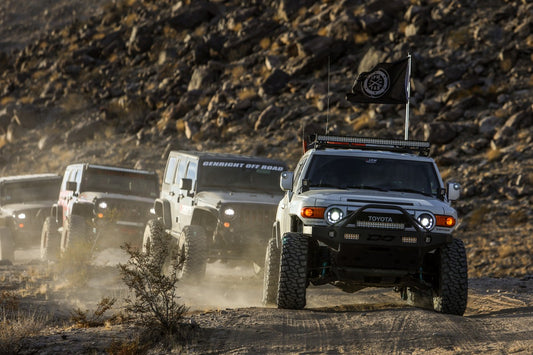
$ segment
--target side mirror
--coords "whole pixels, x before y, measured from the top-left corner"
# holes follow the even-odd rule
[[[447,185],[447,197],[449,201],[454,201],[459,199],[460,195],[461,188],[460,184],[453,182],[448,182]]]
[[[77,191],[77,182],[73,181],[67,181],[66,185],[66,189],[69,191]]]
[[[180,181],[179,189],[189,191],[192,189],[192,179],[186,178],[182,178]]]
[[[288,191],[292,190],[293,182],[293,177],[294,173],[289,171],[283,171],[280,176],[280,188],[284,191]]]

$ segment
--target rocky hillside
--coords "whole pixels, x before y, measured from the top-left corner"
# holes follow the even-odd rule
[[[302,135],[317,131],[352,135],[403,138],[405,105],[351,104],[344,99],[358,74],[380,62],[401,59],[411,52],[413,60],[410,114],[410,138],[431,140],[433,154],[445,178],[460,181],[464,190],[463,199],[456,205],[463,219],[458,229],[468,246],[471,275],[514,276],[533,274],[533,214],[532,210],[533,158],[533,73],[533,4],[526,1],[476,0],[467,2],[454,0],[328,1],[296,0],[200,1],[99,0],[90,9],[79,0],[22,1],[5,0],[1,10],[0,85],[0,175],[49,171],[60,173],[68,163],[84,161],[160,170],[170,149],[194,149],[244,153],[281,158],[293,165],[301,154]]]

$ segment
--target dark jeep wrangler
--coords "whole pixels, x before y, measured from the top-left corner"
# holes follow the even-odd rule
[[[332,284],[347,292],[354,292],[366,287],[394,287],[402,297],[414,305],[444,313],[462,315],[466,309],[468,286],[466,253],[463,242],[452,234],[457,222],[457,213],[450,203],[459,197],[460,186],[452,181],[444,185],[434,160],[428,157],[430,143],[420,141],[330,136],[316,136],[297,165],[295,172],[283,172],[280,181],[282,189],[287,192],[278,207],[273,235],[267,248],[264,278],[263,300],[264,304],[275,303],[281,308],[300,309],[306,305],[306,289],[310,283],[314,285]]]
[[[271,159],[238,155],[201,152],[172,151],[168,158],[160,197],[154,205],[157,218],[149,221],[146,227],[143,245],[146,251],[151,242],[162,238],[153,238],[161,233],[171,236],[172,259],[177,260],[182,277],[194,276],[201,277],[205,274],[206,262],[215,260],[227,261],[232,259],[252,261],[259,265],[263,263],[265,250],[275,216],[276,207],[282,196],[282,192],[279,187],[280,172],[286,169],[285,163]]]
[[[53,206],[51,215],[47,217],[42,227],[41,246],[41,256],[43,260],[53,259],[70,248],[73,243],[82,241],[88,242],[92,249],[97,248],[118,247],[127,242],[134,246],[141,247],[144,226],[150,217],[154,201],[159,192],[159,181],[156,173],[147,171],[89,164],[73,164],[66,168],[57,203]]]
[[[51,206],[56,201],[61,181],[61,176],[54,174],[34,174],[28,175],[0,177],[0,260],[14,262],[14,252],[16,248],[28,248],[39,244],[39,235],[45,217],[49,215]]]

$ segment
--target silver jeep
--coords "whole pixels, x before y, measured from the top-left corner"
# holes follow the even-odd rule
[[[274,229],[266,254],[263,295],[263,304],[277,304],[278,308],[301,309],[306,305],[306,289],[309,283],[315,285],[332,284],[347,292],[354,292],[367,287],[394,287],[410,304],[444,313],[463,315],[466,307],[468,286],[466,253],[462,241],[452,236],[457,223],[457,213],[449,204],[460,196],[460,185],[451,182],[444,185],[434,160],[428,157],[429,142],[333,136],[313,136],[311,143],[293,172],[282,172],[280,186],[286,192],[278,207]]]

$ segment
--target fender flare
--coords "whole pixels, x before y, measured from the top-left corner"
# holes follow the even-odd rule
[[[154,207],[156,216],[162,220],[165,229],[171,229],[172,227],[172,221],[170,203],[168,200],[162,199],[156,199],[154,202]]]

